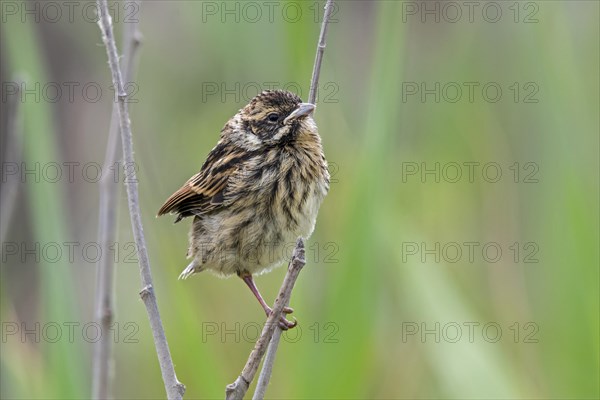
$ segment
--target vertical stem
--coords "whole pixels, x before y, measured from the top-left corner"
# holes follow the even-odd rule
[[[269,344],[261,372],[259,376],[256,388],[253,396],[253,400],[263,400],[271,377],[276,355],[282,332],[281,328],[277,327],[273,335]]]
[[[310,89],[309,98],[309,103],[316,104],[317,91],[323,57],[326,44],[326,37],[329,23],[334,4],[334,0],[327,0],[317,48]],[[253,398],[253,400],[261,400],[264,398],[271,376],[276,355],[282,332],[281,328],[277,326],[270,341],[263,365],[257,384]]]
[[[24,82],[20,76],[16,76],[12,83],[18,86],[15,94],[8,96],[7,111],[6,109],[7,129],[3,159],[4,165],[15,164],[22,161],[23,144],[22,115],[20,106],[21,104],[21,86]],[[17,182],[17,179],[7,179],[2,185],[0,192],[0,240],[4,243],[13,216],[19,190]]]
[[[109,174],[105,172],[100,183],[99,220],[98,227],[98,240],[101,249],[108,249],[116,240],[118,216],[118,200],[120,189],[119,182]],[[103,332],[108,332],[111,328],[115,313],[114,286],[114,263],[111,257],[101,257],[97,264],[96,309],[96,319]],[[92,376],[92,399],[105,399],[111,397],[111,386],[113,362],[112,353],[112,343],[110,335],[102,335],[96,344],[94,350]],[[125,71],[124,76],[127,83],[132,79],[135,68],[135,57],[141,41],[137,21],[125,24],[123,39],[124,54],[123,61]],[[112,112],[109,134],[103,167],[103,171],[109,171],[117,162],[120,158],[120,136],[117,103],[114,104]]]
[[[326,0],[324,15],[317,47],[315,60],[311,82],[308,103],[316,104],[317,93],[322,61],[326,45],[326,38],[329,22],[334,4],[334,0]]]
[[[158,308],[156,297],[154,292],[149,259],[143,229],[139,204],[139,198],[133,152],[133,144],[131,127],[128,110],[127,95],[125,91],[119,63],[118,55],[114,38],[111,18],[109,14],[107,0],[97,0],[100,17],[98,23],[102,33],[102,38],[106,49],[113,82],[117,92],[119,124],[120,128],[125,165],[125,169],[129,169],[126,173],[126,187],[130,218],[139,261],[141,279],[143,287],[140,294],[146,308],[160,365],[162,377],[168,399],[182,399],[186,387],[178,381],[176,375]]]

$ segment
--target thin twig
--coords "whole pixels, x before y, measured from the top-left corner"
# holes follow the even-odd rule
[[[127,104],[127,94],[124,89],[112,25],[111,18],[109,14],[107,0],[97,0],[100,17],[98,23],[102,33],[102,37],[107,53],[113,84],[117,92],[119,122],[125,166],[127,171],[125,180],[131,224],[136,245],[143,288],[140,295],[145,305],[153,335],[155,346],[168,399],[182,399],[186,387],[177,380],[170,352],[158,308],[156,297],[154,292],[150,265],[142,225],[136,175],[134,165],[132,134]]]
[[[317,93],[322,61],[326,45],[326,37],[330,18],[333,10],[334,0],[326,0],[324,15],[319,38],[311,82],[308,103],[316,104]]]
[[[118,219],[117,215],[120,184],[111,174],[104,174],[100,183],[98,238],[101,249],[108,249],[110,245],[116,241]],[[101,257],[97,265],[96,308],[96,319],[103,332],[108,332],[114,319],[114,263],[111,257]],[[95,345],[93,361],[92,392],[92,399],[105,399],[111,397],[111,387],[113,362],[112,355],[112,341],[109,335],[102,335]],[[124,51],[123,64],[125,70],[124,78],[127,83],[133,79],[137,51],[141,42],[141,35],[138,30],[138,20],[125,24],[123,36],[123,47]],[[105,156],[103,171],[109,171],[120,158],[120,136],[117,104],[115,103],[112,111],[111,122]]]
[[[260,336],[253,349],[241,373],[235,381],[226,387],[226,400],[242,399],[247,391],[259,367],[261,360],[265,353],[268,345],[282,315],[283,308],[289,303],[292,291],[297,278],[301,270],[305,264],[305,256],[304,243],[300,237],[298,240],[290,262],[288,266],[288,270],[274,304],[272,312],[267,319]]]
[[[8,172],[9,165],[18,170],[17,164],[22,160],[22,148],[23,140],[21,102],[22,97],[21,88],[24,81],[23,77],[17,75],[13,82],[17,87],[15,92],[8,99],[6,116],[7,122],[7,132],[5,140],[4,158],[3,163],[5,168]],[[12,179],[8,178],[2,185],[0,192],[0,240],[4,243],[14,213],[14,209],[17,202],[18,192],[19,175],[15,175]]]
[[[270,341],[260,374],[257,383],[255,391],[253,396],[253,400],[263,400],[271,377],[276,354],[282,333],[281,327],[277,326]]]
[[[325,7],[324,16],[321,28],[312,77],[309,98],[309,103],[316,104],[317,91],[322,61],[326,44],[326,36],[329,22],[333,8],[334,0],[327,0]],[[276,355],[282,332],[281,328],[277,326],[270,341],[263,365],[252,400],[261,400],[264,398],[271,376]]]

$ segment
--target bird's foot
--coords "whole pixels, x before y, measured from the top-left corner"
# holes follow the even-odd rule
[[[289,307],[284,307],[282,311],[283,313],[280,318],[278,323],[280,328],[283,330],[286,330],[294,328],[297,324],[298,323],[295,317],[293,322],[288,320],[287,321],[286,315],[289,314],[293,313],[293,309]],[[269,308],[265,310],[267,317],[273,312],[271,308],[269,306]]]
[[[271,316],[272,309],[264,300],[254,282],[252,275],[246,271],[240,271],[238,275],[246,284],[250,289],[257,299],[265,312],[267,317]],[[292,313],[293,309],[289,307],[284,307],[282,311],[283,315],[280,316],[279,325],[282,330],[287,330],[293,328],[297,325],[297,321],[295,317],[293,322],[286,319],[286,315]]]

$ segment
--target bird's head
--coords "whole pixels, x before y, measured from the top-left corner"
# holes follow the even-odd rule
[[[312,116],[316,105],[305,103],[295,94],[282,90],[268,90],[261,93],[251,100],[249,104],[239,111],[233,119],[233,127],[229,123],[224,129],[224,133],[229,126],[234,129],[229,129],[230,139],[236,144],[248,150],[257,150],[261,148],[275,146],[288,143],[296,138],[304,132],[316,132],[316,126]]]

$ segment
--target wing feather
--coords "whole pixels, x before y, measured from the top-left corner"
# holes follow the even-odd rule
[[[193,176],[178,190],[168,198],[158,212],[158,216],[169,213],[174,213],[178,214],[177,222],[183,218],[193,215],[202,215],[222,207],[227,197],[228,182],[230,177],[242,168],[243,162],[251,157],[252,153],[240,149],[236,149],[225,143],[219,142],[209,154],[199,173]]]

